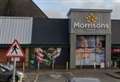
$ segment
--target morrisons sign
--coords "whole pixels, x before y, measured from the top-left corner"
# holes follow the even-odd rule
[[[99,24],[87,23],[83,24],[85,23],[75,22],[74,23],[74,28],[77,29],[82,28],[80,29],[84,28],[82,29],[86,28],[91,29],[102,29],[109,28],[109,25],[107,24]]]
[[[87,30],[87,28],[90,29],[102,29],[109,28],[109,25],[107,24],[96,23],[97,19],[97,18],[92,12],[91,14],[85,17],[86,23],[82,23],[79,21],[74,22],[74,28],[77,29],[81,28],[82,29],[86,28]]]

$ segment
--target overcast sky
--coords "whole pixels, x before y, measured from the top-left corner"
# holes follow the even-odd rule
[[[120,19],[120,0],[33,0],[40,8],[49,18],[66,18],[66,16],[70,8],[74,8],[85,9],[112,9],[112,11],[111,18],[114,19]]]

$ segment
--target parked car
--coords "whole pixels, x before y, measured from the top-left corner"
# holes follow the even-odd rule
[[[6,65],[0,64],[0,82],[12,82],[13,80],[13,68]],[[22,72],[18,71],[16,71],[15,79],[16,81],[17,82],[22,79],[24,78],[24,74]]]

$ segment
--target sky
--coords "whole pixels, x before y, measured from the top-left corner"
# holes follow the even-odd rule
[[[89,9],[112,9],[111,18],[114,19],[120,19],[120,13],[119,15],[120,11],[120,0],[33,0],[40,9],[50,18],[67,18],[67,13],[69,12],[70,8]]]

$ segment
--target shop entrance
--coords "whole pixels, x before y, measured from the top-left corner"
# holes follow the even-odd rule
[[[105,36],[99,36],[95,35],[97,36],[83,35],[77,35],[76,40],[76,49],[75,54],[76,52],[75,56],[76,54],[76,65],[77,67],[81,66],[79,67],[84,67],[89,68],[94,66],[95,64],[97,68],[98,67],[102,64],[101,63],[105,64]]]
[[[120,48],[118,47],[113,47],[111,51],[112,51],[111,60],[112,58],[112,67],[116,68],[120,68]]]

